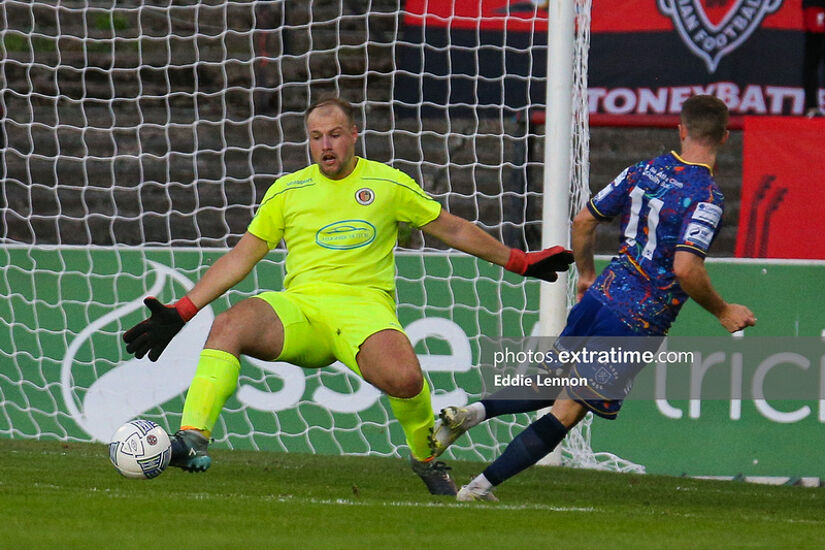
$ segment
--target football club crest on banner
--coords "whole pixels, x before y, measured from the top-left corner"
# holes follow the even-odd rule
[[[704,60],[710,73],[714,73],[721,59],[744,43],[761,24],[765,17],[777,11],[785,0],[658,0],[659,10],[672,19],[675,27],[684,42],[692,52]]]

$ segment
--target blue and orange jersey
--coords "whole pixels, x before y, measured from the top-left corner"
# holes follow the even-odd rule
[[[713,178],[711,166],[685,162],[675,151],[627,168],[611,183],[589,201],[588,209],[599,221],[621,216],[621,242],[618,254],[596,280],[589,290],[633,329],[644,334],[665,334],[688,297],[679,285],[672,270],[675,251],[685,251],[704,257],[718,232],[723,211],[724,199]]]

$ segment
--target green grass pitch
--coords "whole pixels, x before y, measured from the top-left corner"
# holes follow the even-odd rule
[[[497,492],[501,503],[457,503],[450,497],[431,497],[403,460],[371,457],[331,456],[215,450],[213,467],[205,474],[189,474],[173,468],[152,481],[128,480],[118,475],[109,463],[105,445],[0,439],[0,550],[79,549],[112,548],[123,550],[155,548],[186,549],[368,549],[420,548],[457,549],[621,548],[644,549],[825,548],[825,489],[760,485],[645,475],[617,474],[561,468],[535,467],[505,483]],[[455,462],[452,470],[458,482],[465,482],[482,468],[482,463]]]

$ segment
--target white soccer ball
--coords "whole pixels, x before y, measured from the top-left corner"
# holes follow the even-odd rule
[[[133,420],[119,427],[112,437],[109,446],[109,456],[112,463],[123,476],[134,479],[151,479],[161,474],[169,464],[172,450],[170,438],[164,429],[154,422],[146,420]]]

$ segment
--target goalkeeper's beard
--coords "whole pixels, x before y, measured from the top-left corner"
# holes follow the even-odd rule
[[[321,158],[317,163],[322,174],[326,177],[333,180],[342,179],[350,174],[354,169],[356,164],[354,154],[344,161],[340,160],[337,156],[334,160],[335,161],[327,163]]]

